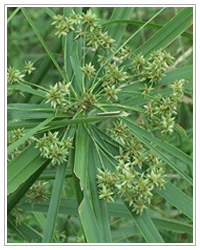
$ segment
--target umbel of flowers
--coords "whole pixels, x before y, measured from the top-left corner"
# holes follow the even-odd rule
[[[36,139],[36,149],[37,147],[40,151],[40,155],[43,157],[51,160],[52,165],[59,165],[62,163],[67,161],[67,158],[69,153],[69,149],[72,148],[72,142],[71,144],[72,138],[68,137],[66,140],[60,141],[57,136],[59,132],[57,132],[51,133],[50,130],[46,136],[46,132],[40,139]]]
[[[153,153],[146,148],[138,139],[131,135],[126,125],[120,121],[115,123],[115,127],[110,130],[111,136],[121,144],[120,153],[117,157],[119,159],[119,163],[116,168],[113,172],[107,169],[98,169],[97,181],[99,189],[99,198],[114,202],[118,198],[122,198],[123,200],[128,202],[130,207],[132,207],[132,211],[134,211],[138,214],[143,212],[143,210],[147,208],[147,205],[151,203],[152,193],[153,190],[163,188],[165,183],[165,164]]]
[[[165,75],[166,70],[172,65],[174,58],[163,49],[151,52],[149,57],[146,59],[142,53],[135,55],[128,46],[122,46],[116,49],[116,41],[102,28],[98,18],[89,9],[86,13],[78,14],[73,11],[69,16],[60,15],[56,15],[52,23],[55,27],[56,31],[55,35],[59,37],[66,36],[73,31],[74,40],[82,39],[83,45],[83,57],[85,58],[88,52],[94,53],[95,63],[92,61],[80,60],[80,70],[84,77],[81,79],[90,83],[90,88],[86,89],[81,93],[77,94],[73,87],[73,77],[69,81],[63,80],[63,82],[58,81],[46,89],[45,103],[50,105],[55,112],[55,114],[59,113],[66,114],[69,119],[74,118],[74,115],[94,115],[101,110],[106,112],[110,110],[104,110],[104,104],[118,104],[120,101],[120,93],[123,93],[123,88],[134,83],[134,81],[141,82],[141,87],[134,93],[148,98],[145,104],[142,104],[144,119],[141,119],[138,125],[151,132],[157,130],[163,133],[172,133],[174,128],[177,111],[177,105],[182,101],[184,80],[178,80],[171,84],[171,94],[165,97],[160,94],[156,95],[151,95],[155,88],[159,87],[158,83]],[[136,138],[131,134],[126,126],[121,120],[117,120],[109,131],[112,138],[120,144],[121,148],[117,157],[119,162],[114,171],[106,169],[99,169],[97,180],[99,191],[99,198],[113,201],[120,197],[129,203],[135,213],[141,213],[151,201],[153,194],[153,190],[163,188],[165,183],[165,165],[160,158],[150,151]],[[40,152],[40,156],[51,160],[52,165],[60,165],[68,160],[69,150],[72,146],[71,137],[61,141],[58,136],[59,132],[53,133],[49,131],[40,138],[31,138],[36,141],[36,146]],[[13,84],[26,83],[23,79],[26,74],[31,74],[35,69],[32,62],[25,62],[24,70],[20,71],[10,66],[7,70],[7,76],[8,84]],[[18,138],[23,136],[24,129],[13,131],[14,136],[9,138],[8,143],[10,144]],[[17,154],[20,149],[16,149],[8,158],[13,159]],[[44,186],[40,189],[43,190]]]

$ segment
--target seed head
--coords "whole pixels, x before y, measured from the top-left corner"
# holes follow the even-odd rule
[[[25,67],[24,65],[25,71],[26,72],[30,75],[30,74],[37,68],[33,67],[34,63],[30,61],[28,62],[25,61]]]
[[[18,82],[26,75],[22,74],[19,70],[17,70],[14,68],[10,66],[11,67],[7,68],[7,79],[8,83],[12,84],[14,82]]]

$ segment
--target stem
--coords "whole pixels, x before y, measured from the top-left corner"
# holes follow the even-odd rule
[[[40,89],[46,92],[49,91],[47,89],[37,84],[29,82],[25,80],[22,80],[21,78],[20,82],[24,84],[30,85]]]
[[[143,114],[147,115],[145,111],[141,109],[136,108],[124,105],[116,104],[109,103],[107,104],[98,104],[99,106],[106,107],[114,107],[123,109],[128,110],[135,111],[133,112],[145,113]]]
[[[66,79],[67,79],[69,83],[70,80],[69,79],[67,67],[67,62],[68,64],[67,57],[67,36],[64,36],[63,41],[62,39],[63,43],[64,55],[64,70],[66,75]]]
[[[38,38],[38,39],[44,48],[46,52],[49,56],[57,69],[62,77],[63,77],[63,79],[67,81],[66,75],[60,67],[56,60],[55,59],[52,53],[49,49],[44,40],[35,24],[31,18],[31,17],[25,7],[22,7],[21,9],[24,15],[31,26],[33,30]]]
[[[160,103],[162,103],[162,101],[161,101],[155,97],[150,95],[144,94],[140,92],[134,91],[122,91],[124,90],[120,91],[119,93],[123,93],[134,94],[143,96],[148,98],[151,99],[158,101]]]
[[[17,7],[8,18],[7,21],[7,25],[17,13],[20,9],[22,7]]]

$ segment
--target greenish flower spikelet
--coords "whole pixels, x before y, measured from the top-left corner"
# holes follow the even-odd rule
[[[124,82],[127,78],[127,72],[125,72],[124,73],[123,68],[119,68],[116,64],[116,62],[115,62],[108,64],[105,68],[105,74],[108,78],[109,76],[108,84],[115,84],[120,82]]]
[[[127,132],[127,128],[126,124],[122,123],[121,119],[120,121],[116,121],[113,128],[111,130],[110,128],[111,135],[114,139],[120,142],[125,143],[125,141],[128,135]]]
[[[40,153],[41,156],[48,159],[52,159],[51,160],[52,165],[59,165],[64,162],[66,162],[69,154],[69,149],[72,148],[72,139],[74,139],[69,137],[65,140],[61,141],[57,138],[59,132],[54,132],[53,134],[50,130],[46,136],[46,132],[40,139],[35,139],[37,140],[36,145],[35,147],[39,149]]]
[[[16,69],[10,66],[7,70],[7,80],[9,84],[11,84],[15,82],[19,82],[25,75],[23,73]]]
[[[67,158],[69,151],[68,153],[68,149],[63,146],[57,145],[58,144],[53,145],[55,144],[50,144],[50,147],[48,149],[48,159],[49,157],[52,161],[52,164],[55,165],[60,165],[62,163],[67,161],[66,156]]]
[[[54,85],[55,86],[50,86],[50,90],[47,91],[46,95],[47,99],[46,103],[50,103],[51,105],[51,107],[53,107],[55,111],[56,112],[61,109],[64,109],[67,103],[71,103],[70,102],[68,97],[70,96],[70,91],[69,89],[71,85],[71,82],[67,83],[67,84],[59,82]]]
[[[30,74],[37,68],[33,67],[34,63],[30,61],[28,62],[25,61],[25,67],[24,65],[25,71],[26,72],[30,75]]]
[[[122,90],[119,88],[116,89],[114,85],[113,84],[110,88],[110,86],[104,87],[104,90],[106,94],[108,102],[110,99],[114,99],[116,101],[118,100],[118,96],[116,95]]]
[[[15,128],[12,132],[13,134],[13,137],[17,139],[21,138],[24,134],[24,128],[19,129],[21,128],[17,129],[15,131]]]
[[[132,62],[133,68],[133,72],[138,73],[142,73],[147,63],[147,62],[143,55],[141,53],[137,55]]]
[[[91,61],[89,64],[87,64],[80,69],[86,74],[88,78],[90,78],[94,75],[96,70],[95,69],[93,65],[91,65]]]
[[[96,16],[96,15],[91,12],[91,10],[86,11],[88,12],[82,14],[81,18],[83,22],[89,30],[91,33],[94,29],[98,29],[102,26],[99,25],[99,20]]]
[[[51,24],[56,26],[55,27],[57,30],[58,31],[54,34],[59,36],[57,37],[60,37],[62,35],[66,35],[70,33],[70,31],[74,30],[73,23],[74,25],[74,19],[69,18],[65,17],[62,15],[58,15],[54,17],[54,22]]]
[[[81,15],[75,13],[73,9],[72,12],[72,13],[69,17],[70,20],[75,24],[80,24],[81,22]]]
[[[43,182],[39,181],[35,184],[33,184],[27,193],[26,196],[28,198],[28,202],[32,204],[32,205],[34,204],[45,200],[49,197],[50,193],[47,189],[46,186],[47,182]]]

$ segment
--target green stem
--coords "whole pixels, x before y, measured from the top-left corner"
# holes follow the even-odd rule
[[[68,61],[67,56],[68,55],[67,50],[67,36],[64,36],[62,40],[63,44],[64,54],[64,70],[66,75],[66,79],[68,80],[69,83],[69,78],[68,74],[67,65]]]
[[[150,95],[144,94],[140,92],[134,91],[120,91],[120,93],[134,94],[139,95],[146,97],[150,99],[156,100],[157,102],[162,103],[162,101],[161,101],[155,97]]]
[[[63,71],[58,64],[54,57],[52,53],[49,49],[40,33],[35,24],[31,18],[31,17],[26,9],[27,8],[22,7],[21,9],[24,15],[28,21],[32,28],[38,38],[40,42],[44,48],[46,52],[49,56],[57,69],[62,77],[63,77],[64,80],[68,81],[68,80],[65,73]]]
[[[21,83],[29,85],[40,89],[46,92],[49,91],[47,89],[37,84],[29,82],[25,80],[20,80]]]
[[[20,9],[22,7],[17,7],[8,18],[7,21],[7,25],[17,13]]]
[[[105,104],[100,104],[100,103],[97,105],[104,107],[112,107],[124,109],[126,110],[130,110],[136,112],[142,113],[146,115],[148,114],[144,111],[144,110],[128,106],[124,105],[116,104],[109,103]]]

